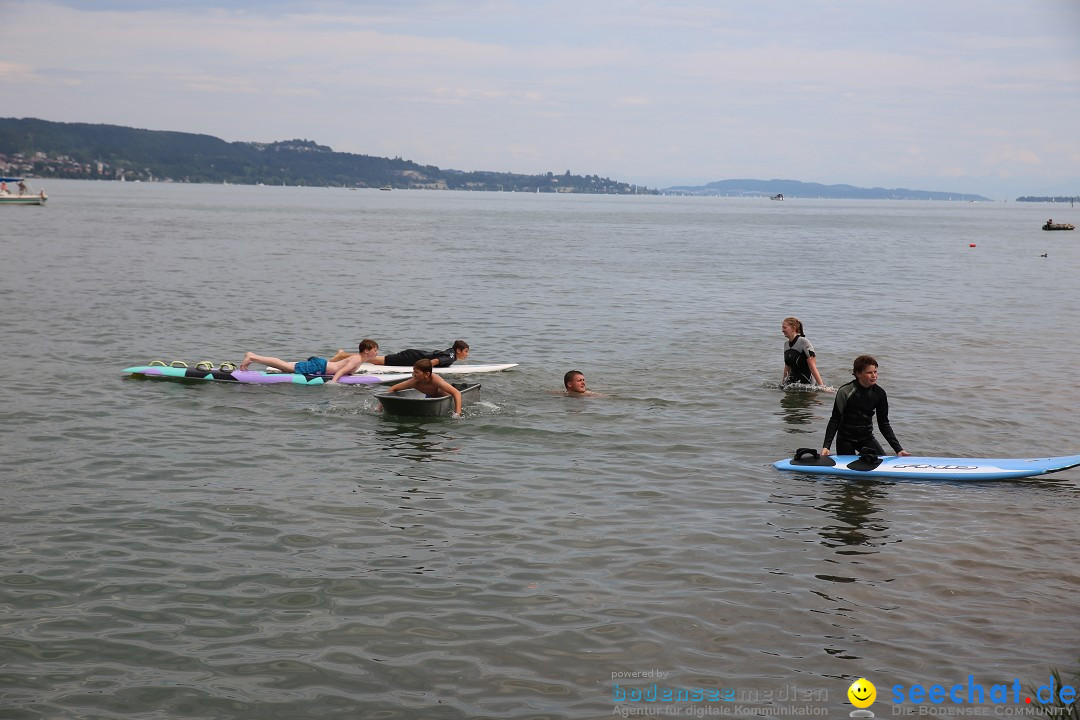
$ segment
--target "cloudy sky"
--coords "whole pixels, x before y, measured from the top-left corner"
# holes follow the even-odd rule
[[[231,141],[313,140],[339,151],[398,157],[445,168],[590,174],[657,187],[734,178],[761,178],[979,193],[998,200],[1025,194],[1080,194],[1080,0],[291,0],[56,0],[0,0],[0,117],[30,117],[210,134]]]

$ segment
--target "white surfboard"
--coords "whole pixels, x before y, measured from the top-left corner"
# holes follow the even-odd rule
[[[518,366],[518,363],[498,364],[461,364],[455,363],[447,367],[435,367],[433,372],[443,375],[486,373],[502,371]],[[412,366],[391,366],[362,363],[356,372],[360,374],[399,374],[412,375]]]

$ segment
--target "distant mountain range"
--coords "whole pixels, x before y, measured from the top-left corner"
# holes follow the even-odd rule
[[[446,189],[496,191],[625,194],[656,194],[660,191],[599,176],[545,173],[537,175],[444,169],[407,160],[337,152],[309,140],[288,140],[269,143],[225,141],[209,135],[139,129],[113,125],[54,122],[31,118],[0,118],[0,175],[175,182]],[[721,180],[701,186],[673,186],[662,191],[668,194],[719,196],[772,196],[781,194],[789,198],[893,199],[988,201],[981,195],[904,189],[862,188],[849,185],[826,185],[790,180]]]
[[[663,192],[675,194],[735,197],[746,196],[774,196],[782,194],[786,198],[875,199],[986,201],[990,199],[980,195],[932,191],[914,190],[903,188],[862,188],[846,184],[828,185],[781,179],[766,180],[734,179],[712,182],[702,186],[679,186],[668,188]]]

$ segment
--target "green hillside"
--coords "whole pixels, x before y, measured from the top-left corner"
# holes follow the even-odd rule
[[[116,179],[177,182],[369,187],[420,188],[533,192],[566,192],[623,194],[656,192],[597,176],[559,175],[528,175],[479,171],[466,172],[447,170],[406,160],[338,152],[309,140],[290,140],[270,143],[228,142],[208,135],[138,129],[112,125],[53,122],[30,118],[0,118],[0,174],[85,179]]]

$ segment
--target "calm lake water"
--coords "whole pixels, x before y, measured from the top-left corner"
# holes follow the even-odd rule
[[[1,210],[0,337],[10,369],[0,410],[0,717],[11,720],[70,718],[591,718],[665,709],[682,716],[847,717],[847,685],[864,676],[878,687],[877,717],[893,715],[893,685],[1047,683],[1052,669],[1080,670],[1079,471],[1021,483],[850,482],[775,472],[772,461],[821,443],[833,395],[780,392],[784,316],[800,316],[830,385],[846,382],[855,355],[876,354],[898,437],[914,455],[1035,456],[1077,453],[1079,390],[1071,347],[1080,324],[1080,238],[1039,230],[1046,218],[1075,223],[1080,209],[1042,204],[614,197],[44,181],[48,206]],[[519,362],[515,370],[481,377],[483,399],[459,420],[399,420],[381,416],[371,388],[193,385],[126,379],[119,369],[153,360],[238,361],[246,349],[296,360],[353,346],[368,336],[388,351],[469,341],[472,362]],[[727,700],[649,704],[619,698],[651,686],[714,689]],[[602,397],[570,398],[553,394],[567,369],[579,368]]]

